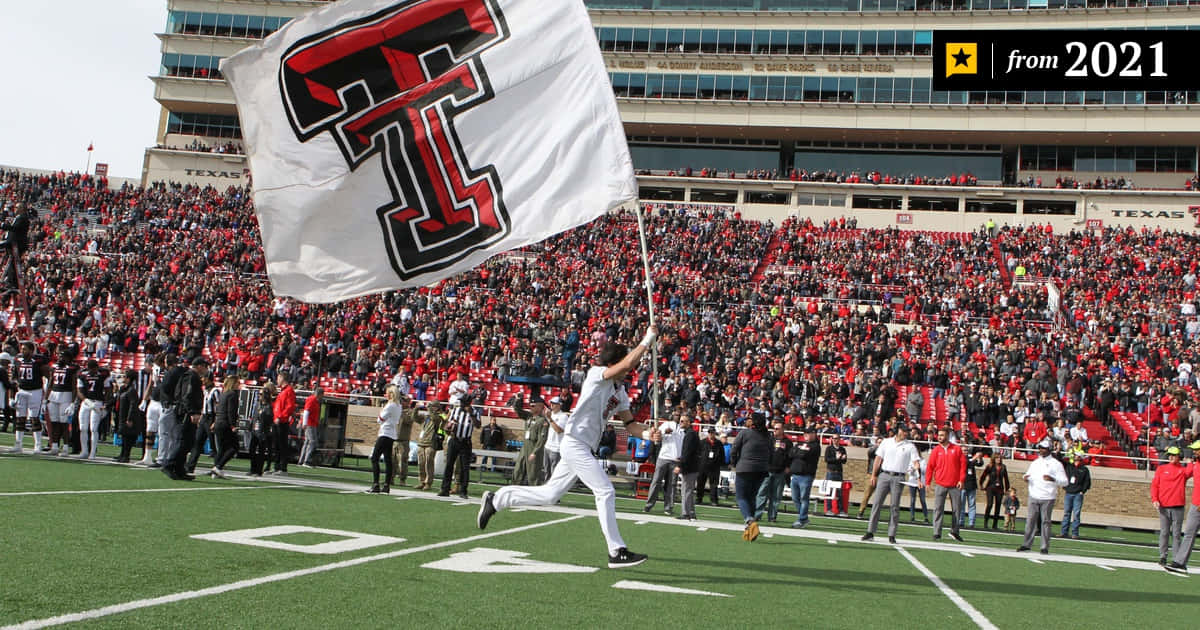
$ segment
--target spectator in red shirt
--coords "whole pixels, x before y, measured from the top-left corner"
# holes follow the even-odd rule
[[[322,387],[316,387],[311,395],[306,399],[302,413],[301,424],[304,430],[304,441],[298,461],[298,465],[308,468],[313,468],[310,462],[317,445],[320,420],[321,398],[324,393]]]
[[[286,476],[288,463],[290,458],[289,443],[291,425],[297,406],[295,392],[291,384],[289,375],[281,371],[277,376],[277,384],[280,391],[273,404],[273,414],[275,425],[276,453],[277,460],[274,474]]]
[[[934,506],[933,539],[939,541],[941,537],[946,495],[950,495],[953,516],[961,513],[962,490],[966,472],[966,457],[959,444],[949,442],[949,429],[944,427],[938,430],[937,437],[938,445],[931,450],[927,466],[926,479],[926,486],[933,484],[935,488]],[[952,516],[950,536],[959,542],[963,540],[959,532],[959,519]]]
[[[1048,430],[1046,424],[1043,419],[1040,413],[1034,416],[1032,421],[1027,421],[1024,431],[1024,437],[1027,445],[1031,446],[1040,443],[1048,434]]]

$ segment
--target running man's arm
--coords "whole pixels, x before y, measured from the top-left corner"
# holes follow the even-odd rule
[[[603,375],[604,380],[619,381],[623,380],[632,369],[637,366],[657,337],[658,331],[656,326],[649,326],[642,342],[630,351],[622,360],[606,369]]]

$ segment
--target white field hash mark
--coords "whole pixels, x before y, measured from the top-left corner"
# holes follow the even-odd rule
[[[565,518],[452,540],[321,565],[315,567],[274,574],[191,591],[186,591],[97,608],[91,610],[24,622],[4,627],[0,630],[19,630],[42,628],[90,620],[136,610],[210,596],[329,571],[356,566],[379,560],[384,560],[427,551],[563,523],[582,518],[579,514]]]

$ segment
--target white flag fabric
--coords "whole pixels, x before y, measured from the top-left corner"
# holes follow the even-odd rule
[[[538,241],[584,223],[636,197],[636,181],[617,107],[590,21],[581,0],[342,0],[298,18],[265,40],[225,60],[220,67],[234,89],[253,180],[253,193],[271,282],[276,293],[309,302],[331,302],[396,288],[422,286],[474,267],[495,254]]]

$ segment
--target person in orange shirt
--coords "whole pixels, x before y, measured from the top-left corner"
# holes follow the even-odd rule
[[[1200,484],[1193,484],[1191,500],[1187,513],[1187,517],[1182,529],[1182,536],[1172,562],[1168,563],[1165,568],[1170,572],[1187,573],[1187,563],[1190,557],[1197,532],[1200,528]],[[1194,460],[1187,468],[1191,477],[1195,480],[1200,472],[1200,458]],[[1194,451],[1200,448],[1200,440],[1188,445]],[[1171,449],[1167,449],[1169,456]]]
[[[290,378],[286,372],[280,372],[277,376],[277,384],[279,388],[279,394],[274,400],[272,408],[275,426],[276,454],[276,459],[275,475],[286,476],[290,455],[289,443],[291,424],[297,407],[295,391],[290,382]]]

